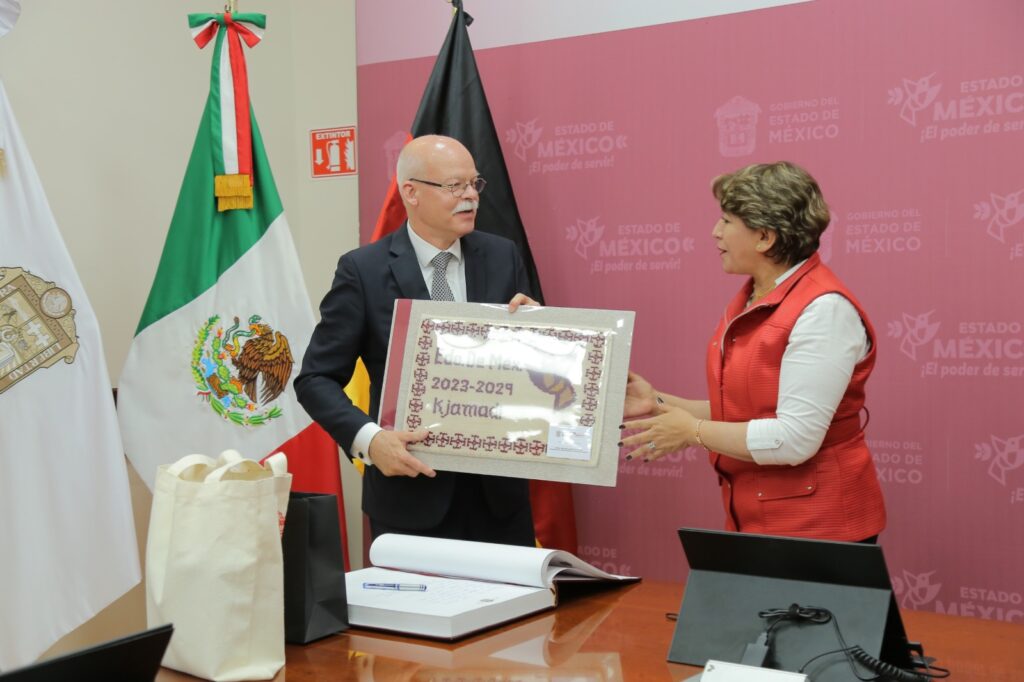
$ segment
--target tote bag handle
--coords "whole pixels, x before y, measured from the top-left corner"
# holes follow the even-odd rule
[[[244,480],[255,480],[283,475],[287,473],[287,459],[283,453],[277,453],[266,460],[267,468],[253,460],[244,459],[239,455],[237,459],[232,459],[209,473],[203,481],[207,483],[215,483],[220,481],[230,472],[238,474],[237,478]],[[229,452],[238,453],[234,451],[224,451],[222,458]]]
[[[193,467],[203,466],[210,470],[216,468],[217,464],[216,460],[208,456],[201,454],[191,454],[181,458],[167,467],[166,473],[176,478],[182,478],[187,480],[191,477],[187,475]],[[198,480],[203,477],[199,476],[192,480]]]

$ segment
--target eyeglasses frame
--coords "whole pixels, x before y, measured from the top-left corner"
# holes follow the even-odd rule
[[[465,193],[469,187],[473,187],[477,194],[481,194],[485,188],[487,183],[486,179],[479,175],[471,181],[467,182],[444,184],[416,178],[408,178],[412,181],[427,185],[444,189],[451,193],[455,198],[461,198]],[[462,188],[457,195],[456,192],[458,188]],[[479,187],[475,186],[480,183]]]

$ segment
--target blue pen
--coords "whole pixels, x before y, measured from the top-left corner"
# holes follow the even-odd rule
[[[427,585],[423,584],[401,583],[376,583],[364,582],[361,586],[365,589],[391,590],[398,591],[426,591]]]

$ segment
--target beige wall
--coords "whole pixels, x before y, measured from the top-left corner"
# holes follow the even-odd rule
[[[224,3],[189,0],[130,2],[122,0],[28,0],[13,32],[0,39],[0,74],[66,242],[100,322],[111,379],[115,386],[156,268],[207,93],[212,47],[200,51],[190,39],[186,13],[220,11]],[[240,0],[239,11],[268,14],[265,40],[247,54],[251,94],[314,306],[329,286],[338,255],[358,245],[357,177],[311,180],[309,171],[308,130],[356,123],[355,76],[355,0],[303,0],[299,2]],[[70,650],[145,627],[144,594],[139,586],[57,644],[47,654]],[[357,564],[361,559],[361,519],[357,475],[347,462],[343,462],[351,556]],[[130,471],[141,554],[151,495],[134,471]]]

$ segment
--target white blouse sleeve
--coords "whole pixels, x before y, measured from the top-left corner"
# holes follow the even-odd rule
[[[799,465],[816,454],[823,441],[836,409],[849,384],[855,365],[866,356],[869,346],[866,330],[855,307],[842,295],[834,293],[820,296],[808,305],[795,323],[782,359],[776,418],[751,420],[748,425],[746,444],[755,462],[760,465]]]

